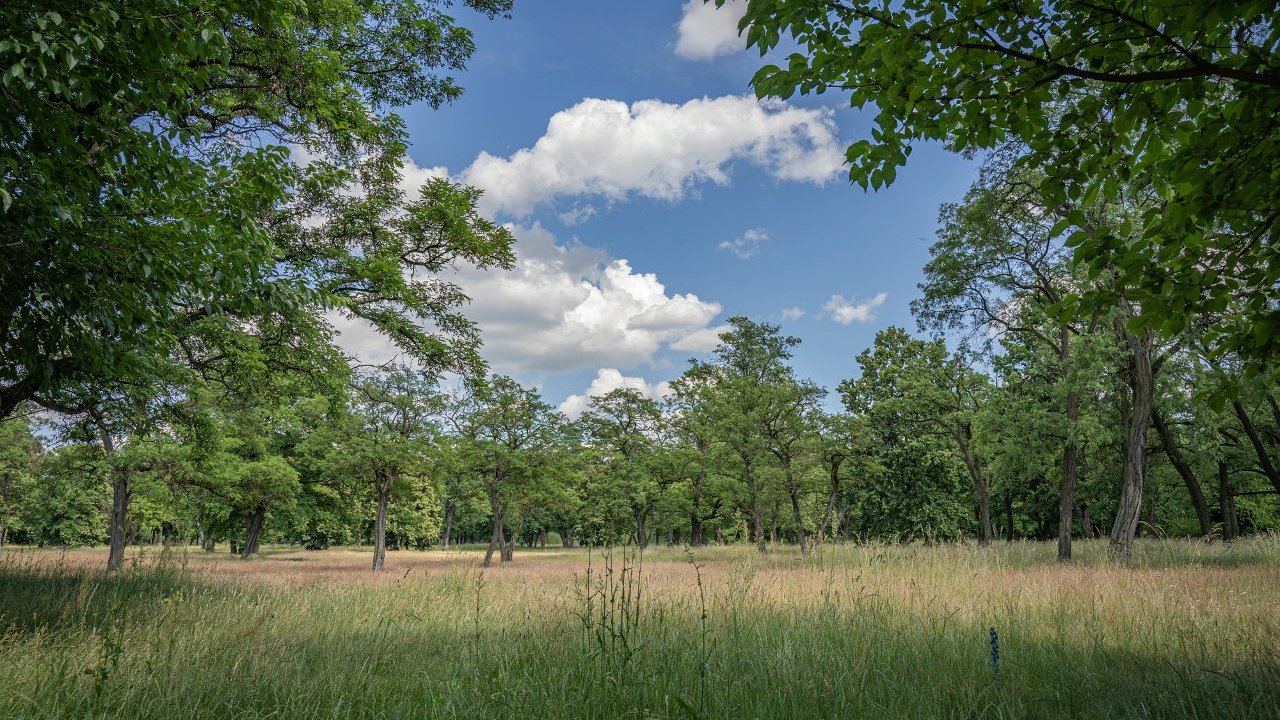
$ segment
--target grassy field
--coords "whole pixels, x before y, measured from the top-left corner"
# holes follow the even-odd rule
[[[0,550],[0,718],[1057,718],[1280,718],[1280,536],[1223,545],[1176,541],[1142,541],[1134,569],[1111,566],[1099,542],[1077,543],[1078,563],[1058,565],[1051,544],[1017,543],[984,551],[972,546],[854,546],[827,548],[805,562],[788,549],[763,558],[747,547],[650,550],[641,558],[617,551],[517,551],[513,566],[479,571],[479,552],[391,552],[383,577],[368,573],[369,552],[271,550],[252,561],[186,551],[141,551],[118,579],[102,575],[106,551]],[[998,663],[992,663],[990,628],[998,634]]]

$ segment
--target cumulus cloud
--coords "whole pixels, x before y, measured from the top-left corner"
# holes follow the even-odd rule
[[[703,300],[694,294],[669,293],[655,274],[634,271],[627,259],[609,257],[601,250],[573,242],[560,244],[550,232],[536,225],[512,228],[518,239],[516,247],[517,263],[512,272],[461,270],[456,281],[473,300],[465,313],[479,324],[484,342],[483,353],[498,371],[556,373],[603,367],[632,367],[653,362],[655,354],[665,346],[690,350],[722,309],[718,303]]]
[[[747,0],[730,0],[718,9],[714,3],[701,0],[690,0],[683,6],[681,18],[677,25],[677,40],[674,53],[683,58],[693,60],[707,60],[740,52],[746,49],[746,38],[739,35],[738,26],[747,9]]]
[[[619,100],[586,99],[552,116],[545,133],[534,145],[502,158],[483,151],[459,177],[468,184],[485,190],[481,209],[490,214],[501,212],[517,217],[525,216],[541,203],[565,196],[594,196],[614,203],[635,195],[675,202],[700,183],[729,184],[731,164],[739,159],[760,166],[780,180],[825,183],[839,173],[844,160],[831,109],[796,108],[776,100],[758,100],[750,95],[692,99],[680,105],[651,99],[628,104]]]
[[[670,393],[669,381],[650,383],[642,377],[625,376],[616,368],[600,368],[587,389],[581,394],[570,394],[558,407],[559,411],[573,419],[578,418],[588,407],[592,397],[606,394],[614,389],[627,388],[638,390],[646,396],[659,401]]]
[[[755,228],[746,231],[738,237],[732,240],[722,241],[718,246],[720,250],[726,250],[731,252],[741,259],[745,260],[750,258],[758,253],[760,244],[769,238],[768,230],[762,228]]]
[[[867,322],[874,318],[874,309],[883,304],[887,298],[887,294],[882,292],[875,295],[872,299],[858,302],[848,300],[842,295],[833,295],[824,306],[824,310],[832,320],[839,324],[846,325],[856,322]]]
[[[781,314],[784,320],[794,320],[802,317],[807,313],[804,309],[797,307],[790,307],[784,309]]]

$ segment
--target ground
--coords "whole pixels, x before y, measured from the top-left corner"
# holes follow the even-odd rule
[[[1166,540],[1142,541],[1133,568],[1111,565],[1100,542],[1077,543],[1077,562],[1058,564],[1050,544],[830,546],[804,560],[790,547],[762,557],[749,547],[630,550],[517,550],[513,564],[480,571],[478,550],[390,552],[383,575],[369,573],[369,549],[308,551],[274,548],[250,561],[185,549],[134,550],[120,578],[104,576],[105,550],[2,549],[0,564],[0,717],[249,718],[820,718],[1280,717],[1280,537],[1267,536],[1228,545]]]

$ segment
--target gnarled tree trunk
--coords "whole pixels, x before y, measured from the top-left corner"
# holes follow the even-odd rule
[[[258,505],[250,515],[246,518],[246,537],[244,545],[239,552],[242,557],[248,557],[258,552],[259,540],[265,517],[265,505]]]
[[[1115,521],[1109,539],[1109,549],[1112,557],[1127,562],[1131,561],[1133,544],[1142,510],[1147,437],[1153,404],[1154,386],[1153,350],[1154,336],[1149,328],[1137,336],[1124,328],[1121,333],[1129,349],[1129,383],[1131,394],[1127,417],[1121,493]],[[1123,327],[1124,319],[1118,321]]]

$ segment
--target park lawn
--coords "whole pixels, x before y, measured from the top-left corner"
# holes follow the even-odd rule
[[[1280,718],[1280,536],[1263,536],[1228,544],[1142,539],[1132,568],[1109,564],[1102,541],[1077,542],[1077,562],[1058,564],[1051,544],[827,546],[806,560],[790,547],[762,557],[746,546],[614,551],[516,549],[514,564],[480,571],[476,551],[390,551],[383,575],[369,573],[369,550],[306,551],[275,547],[249,561],[179,549],[135,549],[119,578],[104,576],[105,550],[0,549],[0,717],[7,718],[1117,718]],[[991,628],[997,633],[998,664],[992,664]]]

